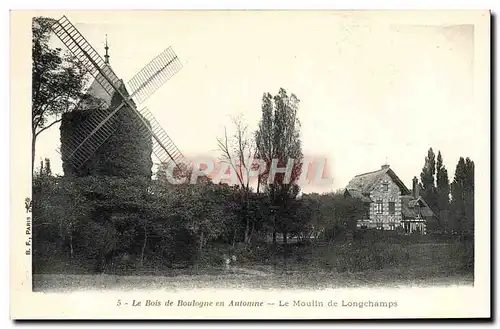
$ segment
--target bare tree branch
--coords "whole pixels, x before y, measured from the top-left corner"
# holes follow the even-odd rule
[[[38,137],[39,134],[44,131],[48,129],[55,124],[61,121],[62,119],[63,118],[58,118],[60,119],[57,119],[47,126],[45,126],[39,130],[39,131],[35,133],[35,137]]]
[[[229,139],[227,134],[227,130],[228,129],[224,128],[224,139],[217,138],[217,143],[218,141],[219,148],[222,152],[223,161],[231,166],[232,170],[234,170],[237,176],[239,182],[242,187],[244,187],[244,184],[242,178],[239,174],[232,157],[229,145]]]

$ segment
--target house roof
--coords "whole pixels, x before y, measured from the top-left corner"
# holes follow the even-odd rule
[[[357,198],[364,202],[370,202],[374,201],[368,196],[370,195],[365,195],[359,191],[354,189],[346,189],[346,192],[352,197]]]
[[[368,196],[373,189],[379,181],[385,174],[389,175],[394,182],[400,189],[402,195],[406,195],[411,194],[409,190],[389,166],[385,165],[379,170],[357,175],[351,180],[346,188],[350,195],[355,196],[353,193],[359,195]]]
[[[418,197],[416,200],[413,196],[409,195],[405,195],[401,197],[401,206],[402,214],[404,218],[415,218],[417,215],[416,206],[420,206],[420,213],[425,217],[432,217],[436,215],[433,212],[422,197]]]

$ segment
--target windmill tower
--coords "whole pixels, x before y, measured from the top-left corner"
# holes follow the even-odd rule
[[[152,174],[152,148],[151,135],[143,133],[141,125],[137,122],[135,114],[128,107],[116,113],[116,117],[109,123],[114,132],[81,166],[77,167],[63,155],[63,171],[66,176],[85,176],[89,175],[98,176],[136,177],[140,176],[149,179]],[[114,98],[103,88],[98,79],[94,79],[87,90],[85,96],[79,103],[75,110],[63,115],[60,128],[62,150],[72,150],[69,144],[73,140],[78,140],[78,132],[81,126],[89,117],[99,115],[95,112],[103,111],[118,106],[122,100],[115,94]],[[106,40],[104,60],[107,67],[111,67],[109,61],[109,48]],[[120,79],[118,88],[124,88],[124,83]]]
[[[163,51],[141,70],[126,84],[118,78],[109,64],[108,46],[106,41],[106,53],[104,61],[67,18],[64,16],[53,24],[52,30],[73,54],[95,78],[90,90],[90,96],[101,95],[100,101],[90,100],[83,100],[77,111],[66,114],[61,123],[61,155],[65,174],[78,176],[87,175],[106,175],[128,177],[135,175],[151,177],[152,153],[156,156],[160,163],[170,163],[177,166],[183,157],[182,154],[147,108],[137,108],[143,102],[172,76],[180,70],[182,66],[177,56],[170,47]]]

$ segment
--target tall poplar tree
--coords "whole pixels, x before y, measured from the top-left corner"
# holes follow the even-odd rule
[[[268,195],[271,206],[274,211],[273,220],[271,224],[273,229],[273,243],[276,243],[276,232],[282,232],[286,244],[287,234],[292,229],[295,217],[293,213],[295,199],[300,190],[296,182],[300,176],[301,168],[300,163],[303,157],[300,136],[300,123],[297,117],[297,112],[300,100],[293,93],[289,95],[284,88],[280,88],[279,93],[273,96],[269,93],[263,94],[262,109],[262,116],[255,137],[258,158],[266,162],[266,171],[259,176],[259,187],[264,184],[264,189]],[[274,180],[271,184],[268,179],[270,174],[269,170],[273,159],[278,160],[278,168],[286,167],[289,158],[295,160],[290,181],[286,182],[283,173],[278,173],[274,176]]]
[[[435,183],[435,177],[436,167],[435,154],[432,147],[428,150],[428,154],[425,160],[424,166],[420,175],[421,180],[420,187],[420,194],[425,201],[435,214],[438,215],[437,206],[437,195]],[[427,223],[427,231],[434,231],[438,230],[438,225],[437,220],[432,220]]]
[[[436,180],[437,204],[437,208],[439,219],[440,229],[445,231],[449,231],[450,195],[450,187],[447,169],[444,166],[441,151],[438,152],[436,167]]]
[[[466,177],[465,186],[465,216],[466,214],[465,220],[464,231],[471,233],[474,232],[474,224],[475,220],[474,211],[475,207],[474,206],[475,191],[474,167],[475,167],[474,163],[471,159],[467,157],[465,161],[465,173],[466,171],[465,179]]]
[[[464,234],[467,233],[472,233],[474,230],[474,162],[468,158],[460,157],[456,167],[454,179],[451,185],[451,194],[452,198],[451,203],[451,208],[453,219],[453,227],[456,232]]]

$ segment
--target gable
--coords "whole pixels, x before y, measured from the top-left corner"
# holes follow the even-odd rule
[[[390,176],[393,181],[400,189],[402,195],[409,195],[411,192],[409,190],[402,181],[394,172],[391,168],[387,171],[387,175]]]
[[[390,197],[394,198],[401,195],[401,189],[399,185],[393,180],[391,176],[386,173],[380,176],[374,183],[370,189],[370,192],[369,192],[373,200],[377,195],[377,198],[381,197],[385,199],[386,197]]]
[[[420,207],[421,214],[426,217],[435,217],[435,215],[422,197],[415,199],[412,196],[406,195],[401,197],[401,204],[403,216],[409,218],[413,218],[417,216],[416,210],[416,206]]]
[[[402,195],[406,195],[410,194],[410,192],[403,182],[399,178],[392,169],[389,168],[389,166],[383,166],[382,169],[376,171],[370,172],[364,174],[356,175],[349,183],[346,189],[350,191],[353,190],[358,192],[364,195],[369,195],[372,190],[379,184],[384,177],[387,177],[398,186],[400,190]]]

